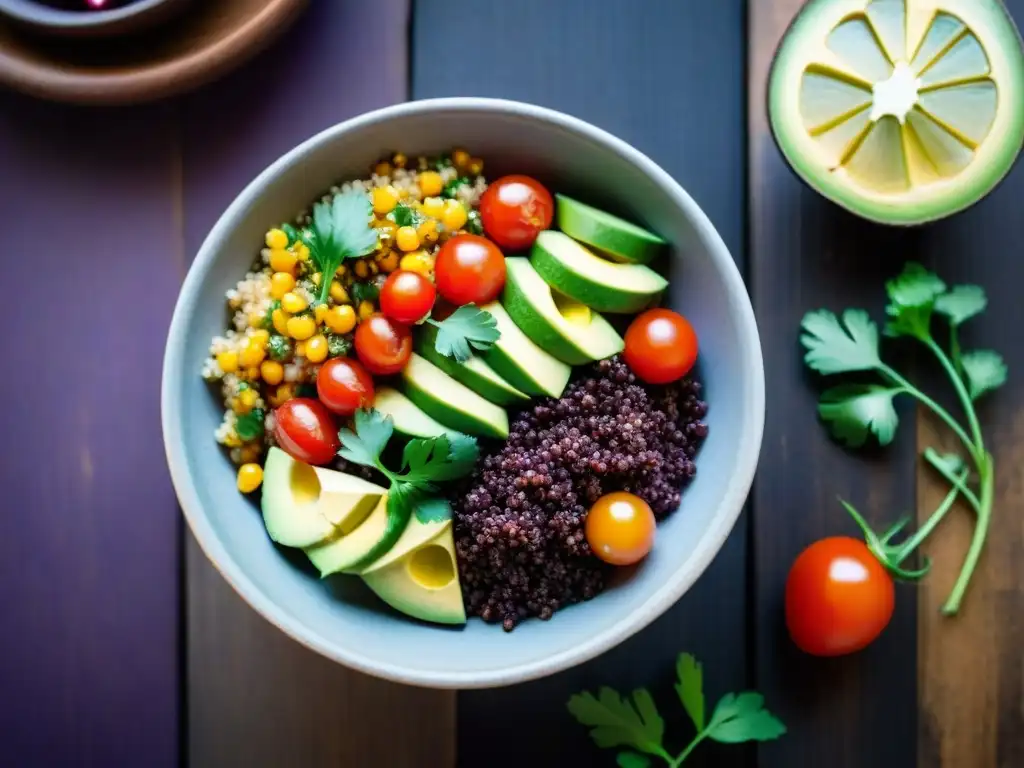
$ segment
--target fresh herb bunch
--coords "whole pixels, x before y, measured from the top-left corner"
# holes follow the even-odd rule
[[[690,653],[681,653],[676,662],[677,679],[675,690],[697,733],[687,746],[673,757],[664,746],[665,724],[648,689],[640,688],[627,697],[608,687],[602,687],[596,695],[586,692],[571,696],[567,705],[570,712],[580,723],[591,728],[590,737],[601,748],[628,747],[635,751],[622,751],[617,754],[617,764],[622,768],[646,768],[652,764],[648,755],[657,757],[673,768],[682,765],[698,745],[706,739],[723,743],[736,743],[774,740],[787,732],[785,726],[763,706],[763,696],[757,692],[728,693],[719,700],[710,717],[706,717],[702,667]]]
[[[425,321],[438,329],[435,341],[435,349],[437,353],[447,357],[453,357],[460,362],[464,362],[472,357],[474,349],[478,351],[488,351],[500,337],[500,332],[497,328],[497,322],[492,314],[472,304],[459,306],[453,313],[443,320],[439,321],[429,318]]]
[[[315,204],[313,211],[312,236],[309,243],[310,257],[321,275],[320,302],[326,303],[333,278],[344,259],[361,257],[374,250],[378,242],[378,233],[370,225],[372,204],[368,195],[358,190],[351,190],[336,195],[330,203],[322,202]]]
[[[915,534],[899,544],[891,543],[910,521],[903,519],[880,535],[872,531],[858,511],[845,501],[840,500],[864,532],[869,549],[894,576],[913,581],[926,575],[931,565],[926,558],[919,570],[907,570],[901,566],[942,520],[960,494],[977,514],[976,528],[960,574],[941,611],[948,616],[957,613],[982,551],[990,524],[994,492],[995,465],[991,453],[987,450],[975,406],[980,397],[1004,385],[1008,370],[1000,354],[990,350],[963,351],[959,338],[960,325],[985,311],[988,302],[984,290],[971,284],[949,287],[936,275],[917,263],[908,263],[900,275],[886,284],[888,299],[885,336],[909,338],[921,343],[934,355],[951,382],[967,421],[964,427],[949,412],[880,358],[878,327],[864,310],[846,309],[841,319],[827,309],[808,313],[803,320],[801,341],[806,350],[805,362],[813,371],[826,375],[860,372],[875,373],[880,382],[843,384],[827,390],[821,396],[818,412],[834,436],[853,448],[863,445],[872,434],[881,446],[892,442],[899,422],[893,402],[897,396],[908,395],[937,415],[961,442],[967,460],[958,454],[942,454],[930,447],[923,452],[924,459],[952,486],[948,496]],[[943,316],[948,348],[941,346],[933,333],[936,315]]]

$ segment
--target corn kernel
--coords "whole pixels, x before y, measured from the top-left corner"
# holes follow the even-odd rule
[[[289,314],[279,308],[273,311],[271,317],[274,329],[281,335],[287,335],[287,322],[289,319]]]
[[[260,457],[261,452],[261,448],[259,444],[250,442],[240,447],[239,454],[239,459],[241,463],[257,462]]]
[[[298,357],[305,357],[306,351],[306,341],[297,341],[294,346],[294,354]]]
[[[228,447],[233,448],[241,446],[241,442],[240,438],[233,432],[226,435],[224,439],[223,444]]]
[[[253,492],[260,487],[263,477],[263,469],[256,463],[244,463],[239,468],[237,478],[237,487],[240,492],[246,494]]]
[[[288,244],[288,236],[283,230],[276,228],[267,231],[265,238],[265,242],[268,248],[275,249],[285,249]]]
[[[399,248],[403,251],[408,252],[416,250],[419,246],[419,237],[415,229],[410,226],[403,226],[398,229],[396,235],[396,242]]]
[[[368,267],[371,275],[375,275],[379,273],[379,268],[377,263],[375,260],[368,263]]]
[[[435,196],[426,198],[423,202],[422,210],[425,215],[431,217],[439,219],[443,216],[445,204],[443,199]]]
[[[435,171],[425,171],[419,174],[418,183],[423,195],[428,196],[435,196],[441,194],[443,187],[443,181],[440,174]]]
[[[470,154],[465,149],[455,149],[452,154],[453,165],[460,171],[465,170],[469,164],[471,160]]]
[[[278,362],[271,360],[266,360],[261,363],[260,372],[263,381],[270,385],[278,385],[283,379],[283,366]]]
[[[386,161],[380,161],[375,165],[373,169],[373,173],[379,176],[386,176],[390,175],[392,169],[390,164]]]
[[[421,240],[428,243],[436,242],[438,238],[438,222],[432,218],[428,218],[420,224],[417,229],[417,233]]]
[[[391,251],[379,260],[380,269],[387,274],[394,271],[398,268],[399,260],[399,256],[397,252]]]
[[[239,362],[238,357],[238,353],[234,351],[227,351],[217,354],[216,359],[218,365],[224,373],[233,373],[238,370]]]
[[[270,335],[268,330],[263,329],[257,329],[250,334],[250,338],[261,347],[265,347],[269,340]]]
[[[317,334],[306,342],[305,355],[308,360],[313,363],[318,363],[322,362],[326,359],[328,352],[328,342],[325,336],[321,334]]]
[[[375,226],[378,231],[378,235],[382,241],[386,242],[394,238],[398,226],[395,222],[385,219],[379,225]]]
[[[392,211],[398,203],[398,193],[393,187],[389,186],[375,188],[372,193],[372,201],[374,213],[384,215]]]
[[[404,270],[414,271],[428,278],[433,270],[433,260],[431,256],[423,251],[415,251],[402,257],[400,264],[400,268]]]
[[[248,325],[253,328],[259,328],[264,324],[265,315],[259,313],[251,312],[247,316]]]
[[[476,176],[481,174],[483,170],[484,164],[483,160],[479,158],[472,158],[467,166],[468,175]]]
[[[281,299],[281,308],[292,314],[297,314],[303,311],[308,307],[308,303],[304,298],[293,292],[287,292]]]
[[[257,392],[253,389],[247,389],[239,394],[238,399],[238,403],[242,412],[248,413],[256,404],[258,397]]]
[[[282,250],[272,250],[269,262],[272,269],[276,272],[281,272],[293,274],[298,260],[296,254],[289,250]]]
[[[349,303],[350,299],[348,293],[339,281],[333,280],[329,292],[332,300],[337,304]]]
[[[265,357],[266,353],[264,347],[252,338],[246,340],[240,352],[238,357],[240,365],[246,367],[259,366]]]
[[[405,168],[407,163],[407,158],[405,154],[401,153],[395,153],[392,158],[392,164],[397,168]]]
[[[315,286],[320,287],[322,280],[322,273],[316,272],[311,276],[311,280]]]
[[[351,332],[355,326],[356,322],[356,316],[355,311],[351,305],[345,305],[332,307],[325,319],[325,323],[330,330],[336,334],[345,334]]]
[[[295,279],[293,275],[288,272],[275,272],[271,278],[270,294],[272,298],[279,300],[295,287]]]
[[[365,279],[369,274],[369,267],[365,260],[361,259],[354,264],[354,271],[356,276],[361,279]]]
[[[365,300],[359,304],[358,313],[360,320],[365,320],[375,313],[375,308],[372,302]]]
[[[278,386],[274,393],[269,396],[269,404],[273,407],[278,407],[294,397],[295,391],[294,386],[286,383]]]
[[[307,261],[310,257],[310,252],[308,247],[305,243],[299,242],[294,246],[297,257],[301,261]]]
[[[291,317],[287,322],[287,334],[296,340],[303,341],[313,336],[316,331],[316,324],[313,318],[306,316],[301,316],[297,317]]]
[[[244,378],[250,381],[255,381],[259,378],[260,372],[259,367],[254,365],[254,366],[247,367],[243,373],[243,378]]]
[[[329,311],[329,307],[325,304],[320,303],[315,305],[314,310],[314,319],[318,325],[322,323]]]
[[[467,211],[462,203],[457,200],[449,200],[444,213],[443,219],[443,223],[446,229],[450,231],[460,230],[466,224],[468,217]]]
[[[344,263],[337,268],[335,275],[339,279],[346,275],[347,271],[347,267]]]

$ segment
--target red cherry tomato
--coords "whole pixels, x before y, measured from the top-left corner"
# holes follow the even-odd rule
[[[785,591],[785,612],[788,631],[795,644],[806,653],[818,656],[837,656],[859,651],[876,639],[889,623],[894,609],[894,584],[891,576],[862,541],[847,537],[832,537],[817,541],[800,554],[790,570]]]
[[[514,251],[522,250],[531,246],[540,231],[549,228],[553,217],[554,203],[550,192],[535,179],[522,175],[510,175],[498,179],[489,185],[481,198],[480,205],[481,222],[486,234],[503,248]]]
[[[354,336],[355,349],[360,362],[374,375],[390,375],[401,371],[409,360],[412,350],[412,336],[408,327],[394,322],[382,314],[374,314],[359,323]]]
[[[435,264],[435,278],[437,289],[444,298],[458,306],[471,303],[481,305],[490,302],[498,296],[504,286],[506,271],[504,256],[495,244],[483,237],[470,234],[460,234],[452,237],[444,243],[439,252]]]
[[[436,295],[436,289],[432,282],[419,273],[406,270],[398,270],[388,277],[381,289],[379,298],[381,311],[390,318],[400,323],[413,324],[420,320],[432,310]]]
[[[317,393],[320,400],[330,411],[342,416],[351,416],[358,408],[368,407],[373,404],[375,393],[372,377],[357,361],[343,357],[329,359],[320,367],[317,377]]]
[[[313,398],[294,398],[287,401],[275,410],[275,438],[279,446],[291,456],[301,462],[318,465],[331,462],[340,447],[337,428],[331,414],[323,404]]]
[[[653,545],[656,528],[655,517],[649,505],[640,497],[624,492],[613,492],[600,497],[589,511],[585,524],[585,534],[590,548],[599,559],[614,565],[631,565],[646,557]]]
[[[653,384],[664,384],[680,379],[692,369],[698,355],[698,339],[692,327],[684,317],[668,309],[657,308],[643,312],[632,321],[624,337],[625,347],[623,355],[626,362],[635,374],[645,382]]]

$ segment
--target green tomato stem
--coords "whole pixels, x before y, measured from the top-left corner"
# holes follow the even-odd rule
[[[880,370],[907,393],[927,407],[937,416],[946,423],[949,428],[957,435],[977,464],[977,454],[975,445],[971,438],[956,420],[943,408],[931,398],[894,370],[883,364]]]
[[[994,491],[994,461],[991,454],[986,453],[979,471],[981,475],[981,496],[978,517],[969,549],[960,574],[951,592],[941,610],[944,615],[951,616],[957,613],[969,583],[982,553],[990,524]]]
[[[898,565],[904,561],[934,530],[953,506],[961,491],[955,483],[940,505],[914,535],[897,548],[893,555],[893,561]],[[966,479],[968,474],[965,470],[959,475],[961,482]]]
[[[965,386],[962,377],[945,351],[930,337],[924,342],[938,359],[950,378],[953,384],[969,423],[975,450],[974,456],[976,461],[985,453],[984,442],[980,426],[972,400]]]

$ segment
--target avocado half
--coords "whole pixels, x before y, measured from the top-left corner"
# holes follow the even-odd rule
[[[936,220],[970,207],[994,188],[1011,169],[1024,143],[1024,49],[1016,26],[1000,0],[810,0],[785,34],[769,77],[768,109],[772,131],[782,153],[798,175],[821,194],[862,217],[886,224],[912,225]]]

